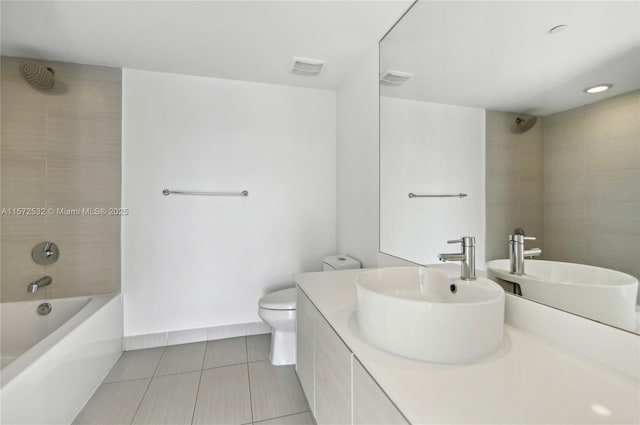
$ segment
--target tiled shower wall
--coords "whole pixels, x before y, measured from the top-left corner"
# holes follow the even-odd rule
[[[640,90],[581,107],[544,117],[544,222],[545,242],[544,247],[547,257],[554,260],[589,264],[614,269],[640,277]]]
[[[527,243],[527,247],[542,247],[544,259],[589,264],[618,270],[640,278],[640,136],[640,90],[544,117],[529,131],[519,136],[508,131],[517,114],[487,111],[487,205],[487,259],[508,258],[507,235],[517,226],[524,227],[528,235],[537,236],[537,241]]]
[[[2,302],[120,292],[120,215],[88,215],[84,209],[111,208],[120,208],[121,168],[121,101],[122,81],[120,69],[53,62],[40,62],[55,70],[55,87],[42,93],[29,86],[19,73],[20,58],[1,57],[1,142],[0,146],[1,178],[0,206],[2,210],[0,233],[1,241],[0,297]],[[51,241],[57,243],[60,253],[59,260],[52,265],[40,266],[31,259],[31,249],[40,241]],[[28,283],[46,275],[53,277],[53,283],[34,294],[27,293]],[[15,208],[45,208],[45,215],[19,215]]]
[[[518,134],[513,131],[518,114],[493,111],[486,111],[486,257],[487,261],[493,259],[508,258],[508,236],[516,227],[522,227],[528,236],[537,237],[536,241],[527,242],[527,248],[541,247],[544,242],[543,231],[543,123],[540,119],[528,132]]]

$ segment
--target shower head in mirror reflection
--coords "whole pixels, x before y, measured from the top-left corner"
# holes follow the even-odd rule
[[[518,116],[515,120],[515,124],[511,128],[512,133],[517,134],[521,134],[526,132],[533,128],[537,122],[538,118],[535,116]]]
[[[522,297],[640,334],[639,328],[604,319],[601,314],[628,314],[631,325],[640,319],[636,286],[640,273],[636,237],[626,237],[639,228],[638,214],[629,201],[637,200],[640,80],[638,17],[640,2],[592,1],[550,2],[443,2],[417,1],[380,43],[379,70],[407,70],[416,75],[398,88],[380,84],[380,252],[419,263],[425,252],[424,241],[459,229],[463,216],[470,233],[481,237],[479,256],[502,261],[501,269],[511,282],[556,269],[569,273],[583,265],[584,277],[567,285],[548,278],[549,286],[530,285],[521,292]],[[403,188],[424,186],[425,181],[444,192],[450,185],[450,177],[433,172],[443,164],[460,164],[464,157],[465,164],[482,163],[483,169],[457,168],[455,178],[468,177],[468,184],[485,183],[473,192],[486,202],[475,206],[468,197],[463,208],[442,199],[442,203],[409,201]],[[519,224],[539,240],[526,242],[544,250],[544,259],[525,260],[530,276],[511,274],[506,236]],[[624,297],[613,286],[618,272],[629,276]],[[570,26],[559,34],[549,35],[551,24]],[[588,95],[594,84],[615,89]],[[441,252],[436,243],[428,247],[430,256]],[[500,37],[485,28],[501,28]]]

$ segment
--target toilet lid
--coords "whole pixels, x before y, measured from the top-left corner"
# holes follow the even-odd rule
[[[268,309],[277,310],[296,310],[296,288],[290,288],[288,289],[280,290],[266,295],[262,297],[259,301],[259,307]]]

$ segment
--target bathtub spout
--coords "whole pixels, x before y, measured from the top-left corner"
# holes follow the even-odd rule
[[[52,278],[49,276],[45,276],[33,282],[31,282],[28,286],[28,292],[31,293],[35,293],[37,292],[39,288],[50,285],[52,282]]]

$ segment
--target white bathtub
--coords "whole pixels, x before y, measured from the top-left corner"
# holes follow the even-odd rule
[[[0,372],[0,415],[2,424],[70,424],[121,354],[123,331],[121,294],[6,303],[0,304],[2,368]],[[36,311],[38,306],[46,301],[52,305],[52,312],[45,316],[38,315]]]

